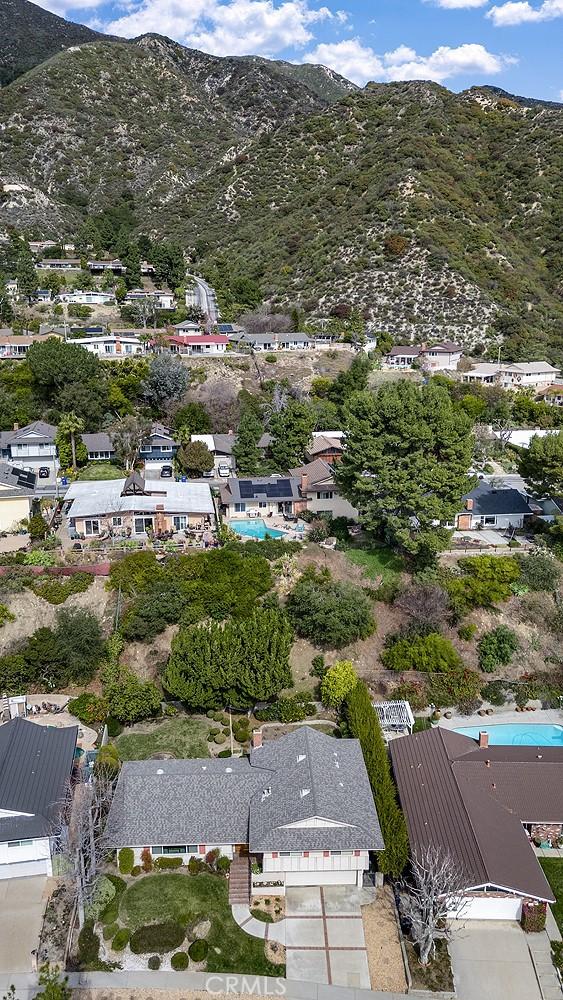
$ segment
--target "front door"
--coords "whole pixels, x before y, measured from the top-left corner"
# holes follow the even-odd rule
[[[458,516],[458,523],[457,528],[462,531],[467,530],[471,530],[472,514],[462,514]]]
[[[243,857],[247,857],[249,853],[248,844],[236,844],[234,850],[236,856]]]

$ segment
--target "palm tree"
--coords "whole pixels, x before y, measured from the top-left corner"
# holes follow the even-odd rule
[[[84,430],[84,420],[72,411],[63,415],[59,423],[59,429],[62,434],[70,437],[72,456],[72,466],[74,472],[77,467],[76,458],[76,447],[75,434]]]

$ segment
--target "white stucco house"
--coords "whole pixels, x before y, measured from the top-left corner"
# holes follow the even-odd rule
[[[463,373],[463,382],[468,383],[491,384],[498,385],[506,389],[527,388],[541,390],[546,388],[556,381],[559,373],[557,369],[547,362],[543,361],[536,362],[512,363],[501,364],[486,362],[473,365],[472,369]]]
[[[386,366],[396,369],[406,369],[412,367],[415,362],[425,369],[436,371],[455,371],[463,355],[462,348],[458,345],[448,340],[434,345],[420,345],[394,346],[382,360]]]
[[[342,494],[335,478],[333,466],[321,458],[313,461],[291,471],[291,475],[300,480],[300,492],[307,501],[307,510],[316,514],[330,514],[332,518],[345,517],[354,520],[358,519],[359,513]]]
[[[61,816],[61,807],[69,791],[78,731],[77,727],[54,728],[45,726],[17,717],[0,726],[0,879],[37,875],[53,875],[52,851],[54,834]]]
[[[496,488],[485,482],[480,482],[478,486],[462,498],[463,508],[456,517],[455,528],[463,531],[490,528],[503,530],[522,528],[526,518],[532,516],[533,512],[524,495],[514,488]]]
[[[143,850],[148,847],[153,857],[168,856],[181,857],[184,863],[217,848],[226,856],[250,867],[249,857],[259,865],[262,874],[255,880],[258,886],[272,880],[279,886],[345,884],[361,886],[371,853],[385,848],[359,741],[350,739],[337,740],[305,726],[283,737],[262,744],[259,738],[248,757],[216,759],[126,761],[122,766],[106,829],[109,842],[117,848],[132,847],[138,864]]]

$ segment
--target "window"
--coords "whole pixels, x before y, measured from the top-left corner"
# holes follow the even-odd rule
[[[100,528],[98,519],[90,519],[84,521],[85,529],[85,535],[88,536],[95,535],[99,534]]]
[[[105,353],[114,353],[114,346],[110,344],[106,344],[105,346],[104,344],[104,349]]]
[[[343,853],[340,851],[332,851],[330,852],[331,856],[339,856]]]
[[[332,499],[334,495],[333,491],[323,491],[317,493],[317,499],[322,500],[328,500]]]
[[[260,509],[261,508],[266,508],[268,505],[267,501],[259,501],[258,505]]]
[[[168,445],[162,445],[160,449],[163,452],[172,452],[172,446]]]
[[[115,527],[121,527],[122,525],[122,518],[119,516],[113,516],[112,519],[112,525]]]
[[[150,517],[135,517],[135,534],[143,534],[152,531],[153,527],[153,520],[152,516]]]
[[[282,851],[278,853],[280,857],[291,857],[291,852],[287,851]]]
[[[173,521],[175,530],[185,530],[188,524],[188,520],[187,516],[183,515],[173,516]]]
[[[481,517],[481,525],[496,525],[496,516],[492,515],[486,515]]]
[[[8,842],[8,848],[10,849],[12,848],[27,847],[31,846],[33,842],[30,838],[25,840],[21,840],[10,842]]]
[[[143,453],[147,453],[147,454],[152,452],[152,446],[148,445],[148,446],[145,445],[140,448],[140,452]]]
[[[153,846],[151,852],[154,856],[159,855],[181,855],[189,854],[191,855],[199,853],[198,845],[174,845],[172,846],[167,845],[163,846]]]
[[[244,512],[246,509],[246,504],[242,502],[240,503],[235,503],[234,508],[235,506],[235,512]]]

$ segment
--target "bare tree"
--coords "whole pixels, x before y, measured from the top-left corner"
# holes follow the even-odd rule
[[[157,314],[156,301],[153,296],[146,296],[136,300],[131,308],[136,319],[142,326],[146,330],[150,322],[156,329],[156,318]]]
[[[281,313],[271,313],[264,309],[260,309],[253,312],[243,314],[239,319],[239,324],[251,335],[270,333],[286,333],[292,331],[292,320],[289,315]]]
[[[240,404],[237,393],[232,385],[224,380],[205,384],[201,388],[199,394],[199,401],[205,406],[210,418],[213,433],[226,433],[237,427],[240,417]]]
[[[135,463],[140,447],[150,434],[150,422],[134,415],[128,415],[120,419],[107,430],[114,446],[117,460],[124,466],[127,472],[131,471]]]
[[[436,939],[448,937],[447,920],[454,912],[457,919],[461,916],[466,903],[463,893],[468,884],[468,877],[451,855],[441,847],[430,846],[413,855],[410,864],[410,878],[402,883],[401,890],[400,907],[403,915],[409,919],[411,924],[411,937],[418,950],[420,965],[427,965],[431,955],[435,950]]]
[[[445,590],[436,584],[418,584],[414,583],[403,590],[397,597],[394,604],[411,617],[420,621],[435,623],[440,623],[444,618],[449,608],[449,599]]]

